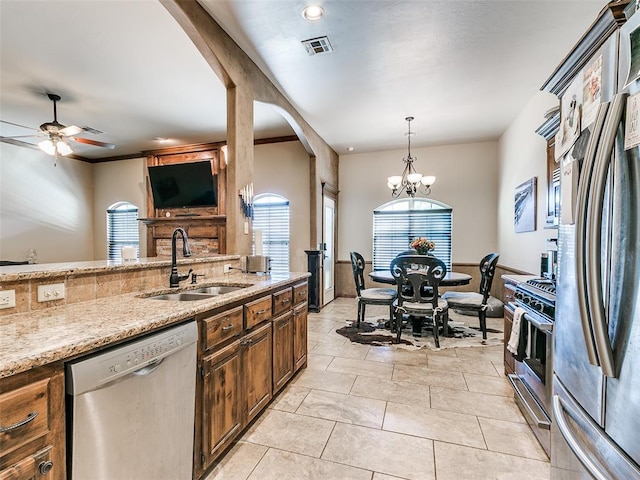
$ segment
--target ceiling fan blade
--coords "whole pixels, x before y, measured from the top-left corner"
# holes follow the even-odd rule
[[[38,129],[37,129],[19,124],[7,121],[1,120],[0,119],[0,123],[2,123],[18,127],[27,129],[29,130],[38,131]]]
[[[112,144],[98,141],[90,139],[79,137],[68,137],[72,140],[76,142],[91,145],[110,149],[114,149],[116,145]]]
[[[82,128],[74,125],[73,125],[62,128],[58,133],[63,136],[69,136],[76,135],[84,131]]]
[[[29,138],[32,138],[40,136],[41,135],[35,134],[31,134],[33,135],[28,135],[10,136],[4,136],[0,137],[0,138],[7,139]]]

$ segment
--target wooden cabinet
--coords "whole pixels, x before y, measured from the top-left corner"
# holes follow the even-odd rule
[[[293,341],[294,372],[307,366],[307,331],[308,309],[308,284],[306,280],[305,282],[294,285],[293,290],[294,307],[293,316],[293,328],[294,326]]]
[[[202,420],[202,451],[206,453],[206,458],[201,458],[203,462],[214,457],[230,444],[242,427],[243,420],[242,411],[241,380],[242,379],[240,341],[238,340],[227,347],[203,359],[202,375],[203,379]]]
[[[201,478],[221,455],[273,398],[273,394],[284,387],[296,370],[306,365],[307,353],[307,281],[254,297],[243,303],[237,303],[197,315],[200,334],[200,342],[198,362],[199,370],[195,412],[196,422],[194,456],[194,478]]]
[[[513,310],[505,303],[504,312],[504,339],[503,337],[504,345],[504,370],[506,375],[510,374],[515,373],[515,360],[511,353],[507,350],[506,346],[508,343],[511,335],[513,320]]]
[[[281,389],[292,376],[294,372],[294,359],[293,346],[294,334],[293,311],[288,311],[273,321],[273,388],[274,394]]]
[[[294,365],[294,371],[298,371],[298,370],[307,366],[307,323],[308,311],[307,304],[305,303],[295,307],[293,314],[293,328],[294,332],[293,343]]]
[[[243,345],[243,377],[245,380],[245,402],[246,416],[245,423],[249,422],[265,407],[272,397],[272,371],[271,367],[272,357],[272,352],[271,323],[268,323],[250,334],[246,336]]]
[[[26,479],[51,480],[62,480],[66,478],[65,452],[64,393],[64,373],[62,365],[56,365],[27,372],[3,379],[0,383],[0,445],[0,480],[22,480]]]

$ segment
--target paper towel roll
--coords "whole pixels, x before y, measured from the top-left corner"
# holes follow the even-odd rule
[[[121,247],[121,254],[123,261],[127,261],[136,260],[136,248],[132,246],[125,246]]]
[[[262,232],[262,231],[258,229],[254,230],[255,251],[255,255],[258,256],[262,256],[263,254]]]

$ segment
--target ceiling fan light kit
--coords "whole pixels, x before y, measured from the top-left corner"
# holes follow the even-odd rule
[[[53,102],[53,109],[54,117],[53,121],[44,123],[40,125],[39,134],[45,134],[48,138],[37,143],[38,147],[47,154],[58,157],[58,155],[65,156],[74,152],[65,138],[74,142],[111,149],[115,148],[115,145],[86,138],[74,136],[83,133],[103,133],[89,127],[81,127],[74,125],[67,126],[63,125],[57,121],[57,102],[62,99],[59,95],[51,93],[47,93],[47,97]],[[37,135],[22,135],[17,137],[3,137],[7,139],[28,137]],[[30,128],[10,122],[2,122],[5,123],[25,128]]]

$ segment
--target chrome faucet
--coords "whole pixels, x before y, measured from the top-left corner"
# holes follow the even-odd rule
[[[189,269],[188,273],[184,274],[178,274],[177,264],[176,243],[178,234],[180,234],[182,238],[183,248],[183,256],[187,257],[191,256],[191,253],[186,232],[183,228],[178,227],[174,231],[172,237],[171,249],[172,253],[172,259],[170,279],[170,287],[179,287],[179,282],[188,278],[193,269]]]

